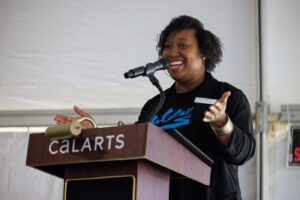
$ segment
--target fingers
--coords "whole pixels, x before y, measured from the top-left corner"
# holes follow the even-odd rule
[[[219,117],[221,113],[222,114],[221,110],[222,111],[219,107],[215,105],[211,105],[209,108],[209,110],[204,113],[204,116],[203,121],[208,122],[212,122],[217,119],[219,118],[217,117]]]
[[[204,113],[203,121],[206,122],[211,122],[214,118],[213,114],[207,111]]]
[[[66,123],[70,123],[76,120],[76,118],[72,117],[65,116],[63,115],[58,114],[54,117],[54,121],[55,120],[57,125]]]
[[[59,114],[58,114],[54,117],[54,121],[55,120],[57,125],[69,123],[76,121],[79,117],[72,117]],[[73,106],[75,107],[73,108],[76,113],[81,117],[90,117],[90,115],[89,114],[85,112],[77,106]],[[85,122],[82,122],[82,124],[85,124]]]
[[[75,104],[74,108],[73,108],[76,113],[82,117],[85,116],[89,116],[89,114],[85,112],[77,106]]]
[[[227,93],[226,91],[218,101],[219,102],[227,104],[228,99],[231,94],[230,90],[229,92],[228,90]]]
[[[226,115],[225,111],[226,109],[228,99],[231,94],[231,92],[230,91],[226,91],[222,96],[215,104],[209,106],[208,111],[207,110],[204,114],[203,121],[206,122],[215,122],[221,120],[223,120]]]
[[[218,105],[217,106],[217,102],[215,105],[211,105],[209,108],[209,111],[215,116],[219,115],[221,113],[222,109],[222,107]]]

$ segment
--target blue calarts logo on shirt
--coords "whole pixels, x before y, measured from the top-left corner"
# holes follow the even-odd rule
[[[170,108],[164,113],[160,116],[157,115],[152,118],[151,123],[156,125],[163,129],[167,129],[176,128],[181,126],[186,125],[190,123],[191,114],[193,109],[193,107],[190,108],[173,110],[175,109],[171,108]]]

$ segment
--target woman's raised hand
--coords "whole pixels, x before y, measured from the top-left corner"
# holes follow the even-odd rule
[[[226,112],[225,112],[227,104],[227,101],[232,92],[228,91],[224,93],[221,98],[217,100],[217,102],[209,107],[209,111],[208,109],[204,114],[203,122],[209,122],[212,126],[217,127],[221,127],[225,125],[228,119]]]

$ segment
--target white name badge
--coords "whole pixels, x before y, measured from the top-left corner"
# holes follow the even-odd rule
[[[216,99],[204,98],[200,97],[196,97],[194,101],[194,103],[211,104],[209,105],[214,104],[218,101]]]

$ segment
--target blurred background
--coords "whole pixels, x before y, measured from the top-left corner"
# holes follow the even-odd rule
[[[195,17],[204,23],[205,27],[220,38],[224,47],[223,59],[213,74],[219,80],[228,82],[243,90],[249,100],[252,110],[258,148],[255,156],[246,164],[239,168],[243,199],[249,200],[258,199],[270,199],[274,200],[289,199],[299,199],[297,192],[300,175],[299,164],[293,162],[293,131],[298,129],[300,118],[300,70],[298,58],[300,39],[300,15],[298,11],[300,7],[300,0],[229,0],[225,1],[213,0],[176,0],[154,1],[135,0],[127,1],[117,0],[113,1],[93,0],[82,1],[76,0],[56,0],[50,1],[28,0],[0,0],[0,167],[0,200],[63,199],[63,180],[25,165],[29,134],[44,132],[46,127],[54,125],[53,116],[57,113],[73,115],[73,105],[77,105],[91,113],[99,126],[114,126],[120,121],[129,124],[136,122],[140,110],[146,100],[159,93],[147,78],[124,79],[123,75],[127,70],[158,60],[156,46],[158,35],[173,17],[185,14]],[[156,74],[164,90],[172,84],[171,78],[161,71]]]

